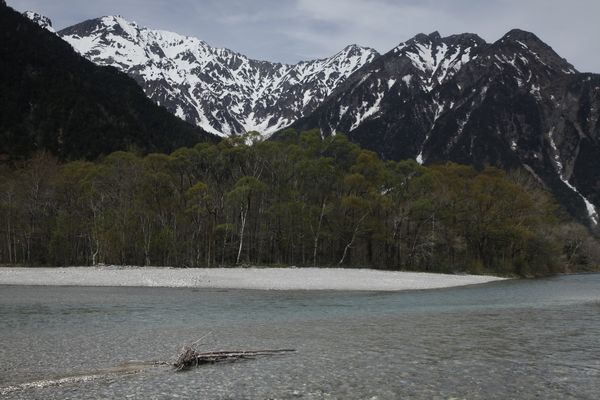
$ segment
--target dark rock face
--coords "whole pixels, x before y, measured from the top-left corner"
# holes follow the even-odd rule
[[[382,56],[350,77],[312,114],[296,122],[293,126],[299,129],[320,128],[325,135],[344,131],[354,141],[390,159],[416,158],[420,162],[431,164],[450,161],[483,167],[490,164],[506,169],[525,168],[543,182],[573,215],[596,225],[600,208],[600,75],[580,73],[532,33],[513,29],[494,44],[487,44],[475,35],[465,34],[441,38],[439,34],[419,35]]]

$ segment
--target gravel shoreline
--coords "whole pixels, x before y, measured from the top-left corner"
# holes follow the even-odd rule
[[[384,271],[365,269],[315,268],[200,268],[179,269],[164,267],[128,267],[109,266],[103,267],[35,268],[0,268],[0,285],[84,286],[168,287],[217,288],[271,290],[347,290],[388,291],[434,289],[485,283],[505,279],[493,276],[471,275],[455,275],[428,273]]]

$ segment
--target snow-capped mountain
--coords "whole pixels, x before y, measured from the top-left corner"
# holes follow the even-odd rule
[[[84,56],[97,64],[114,66],[136,79],[150,98],[183,119],[216,134],[227,136],[255,130],[267,135],[289,125],[299,118],[310,113],[341,83],[350,75],[379,55],[375,50],[354,45],[348,46],[330,58],[304,62],[292,65],[253,60],[227,49],[213,48],[201,40],[165,31],[147,29],[117,16],[110,16],[83,22],[57,33]]]
[[[292,126],[300,130],[320,128],[324,134],[347,133],[352,140],[390,159],[412,158],[429,164],[451,161],[477,166],[494,165],[505,169],[524,168],[545,184],[572,213],[597,225],[600,220],[600,107],[600,75],[578,73],[572,66],[532,33],[513,29],[495,43],[489,44],[475,35],[465,34],[442,38],[438,33],[417,36],[378,58],[346,80],[329,98],[310,115],[299,120]]]
[[[440,110],[434,99],[434,90],[449,80],[485,46],[485,41],[477,36],[470,34],[457,35],[444,38],[436,32],[429,35],[420,34],[373,61],[338,87],[329,99],[311,115],[297,125],[314,125],[316,120],[326,134],[338,132],[350,133],[361,130],[362,126],[385,115],[394,115],[394,119],[405,119],[405,113],[412,114],[420,110],[427,117],[420,121],[413,121],[420,125],[416,131],[413,126],[406,134],[410,136],[409,140],[419,142],[430,127],[431,121]],[[386,156],[397,159],[413,155],[416,144],[405,143],[401,146],[395,145]]]

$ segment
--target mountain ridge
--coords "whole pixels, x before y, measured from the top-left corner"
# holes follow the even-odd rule
[[[158,45],[131,47],[132,37],[159,36],[161,31],[149,30],[115,17],[105,17],[78,24],[57,33],[88,58],[98,63],[116,66],[137,80],[149,97],[182,118],[225,136],[257,130],[268,136],[289,127],[299,131],[318,128],[324,136],[345,132],[350,139],[388,159],[412,159],[428,164],[452,161],[482,167],[492,165],[507,169],[524,168],[553,192],[572,215],[597,225],[600,202],[600,179],[595,172],[600,170],[600,103],[595,74],[582,74],[533,33],[514,28],[494,42],[488,43],[473,32],[442,37],[439,32],[415,35],[382,55],[371,49],[351,45],[330,58],[297,63],[297,70],[284,64],[253,60],[225,49],[214,49],[198,39],[167,33],[174,44],[160,38]],[[174,84],[180,70],[168,63],[190,63],[178,87]],[[150,63],[135,63],[131,57],[148,52]],[[209,59],[199,63],[193,47],[202,49]],[[182,44],[186,40],[194,43],[171,53],[170,47]],[[163,69],[152,61],[153,57],[166,63]],[[186,85],[186,79],[195,80],[195,85]]]
[[[373,49],[350,45],[329,58],[286,64],[251,59],[232,50],[212,47],[200,39],[165,31],[145,28],[119,17],[109,16],[83,22],[59,31],[58,35],[68,42],[82,55],[100,65],[112,65],[131,75],[144,89],[148,96],[181,118],[217,135],[225,136],[241,134],[255,129],[267,135],[289,125],[301,116],[311,112],[341,81],[378,55]]]

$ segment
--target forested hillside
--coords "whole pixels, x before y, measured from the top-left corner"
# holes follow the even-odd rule
[[[36,151],[46,150],[64,160],[83,159],[93,159],[101,155],[107,155],[114,151],[134,149],[141,152],[170,151],[182,146],[190,146],[202,140],[215,140],[213,136],[180,120],[148,99],[133,79],[111,67],[99,67],[79,56],[68,43],[0,2],[0,161],[26,158]]]
[[[335,266],[420,270],[425,271],[536,275],[594,267],[598,244],[583,227],[562,220],[550,195],[524,174],[516,172],[509,175],[492,167],[479,172],[470,167],[453,164],[425,167],[413,161],[382,161],[372,152],[363,150],[340,135],[324,139],[315,131],[289,135],[278,142],[268,141],[249,144],[249,137],[231,138],[217,144],[203,143],[168,154],[152,154],[142,157],[126,152],[114,152],[99,163],[79,162],[60,164],[48,154],[40,154],[16,168],[0,171],[0,264],[87,265],[101,263],[184,266],[260,265]]]

